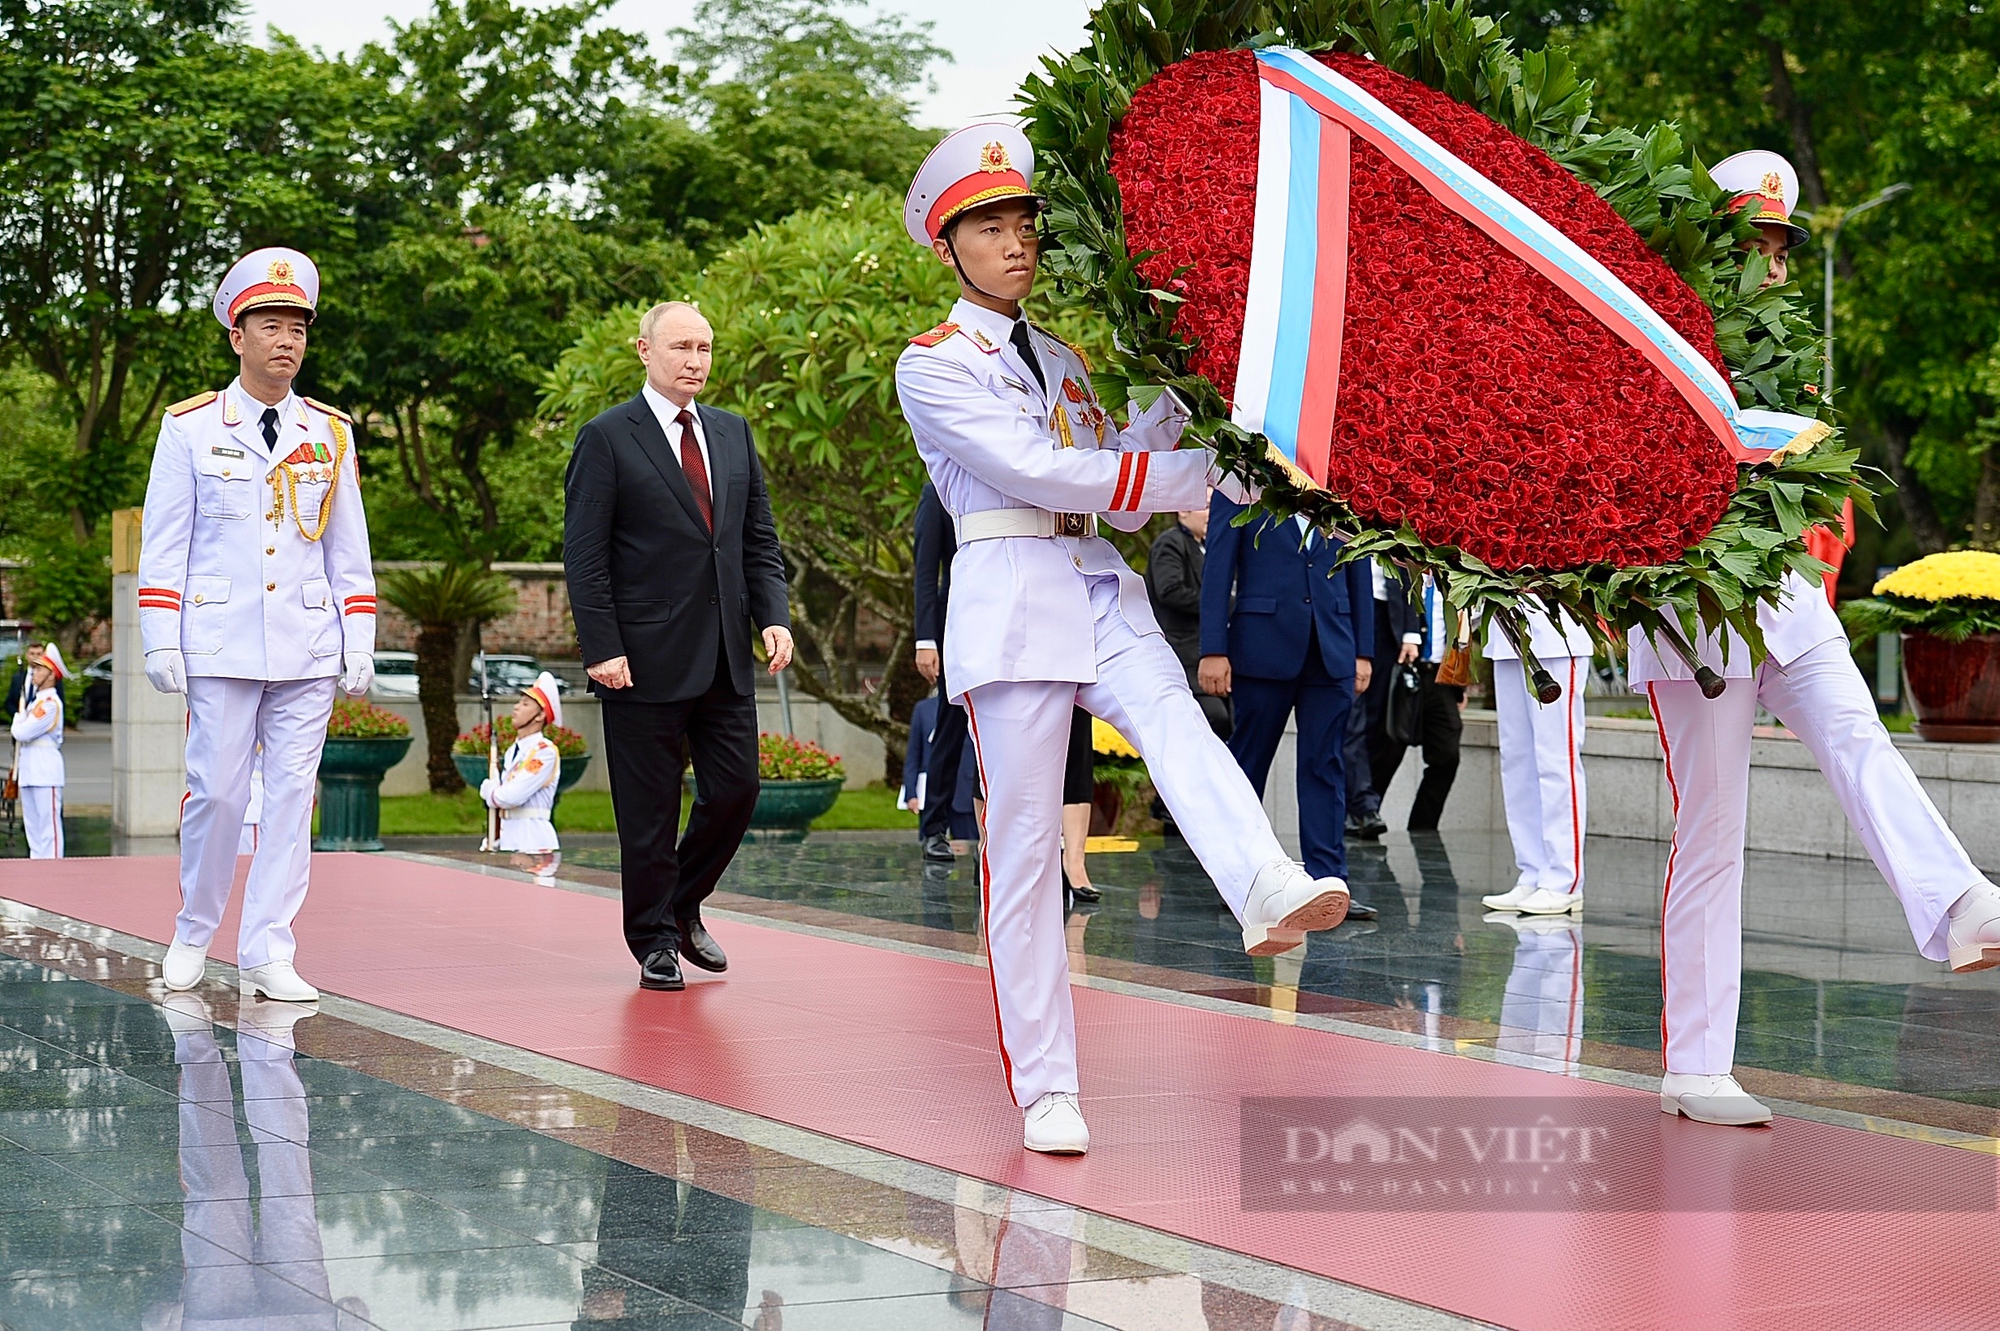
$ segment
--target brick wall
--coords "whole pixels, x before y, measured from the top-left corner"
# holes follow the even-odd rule
[[[481,640],[485,649],[498,654],[524,654],[555,661],[574,659],[578,652],[562,563],[502,563],[493,564],[494,571],[506,577],[516,590],[517,602],[514,613],[484,625]],[[416,625],[385,602],[379,606],[377,645],[382,650],[414,650]],[[383,561],[376,564],[377,573],[422,566],[414,563]]]

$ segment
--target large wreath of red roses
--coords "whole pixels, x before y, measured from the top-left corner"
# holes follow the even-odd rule
[[[1592,563],[1647,565],[1673,560],[1708,533],[1735,489],[1736,469],[1670,384],[1636,352],[1519,259],[1500,250],[1374,148],[1357,141],[1351,163],[1347,332],[1327,485],[1364,520],[1393,525],[1409,520],[1427,544],[1460,547],[1498,569],[1564,569]],[[1181,297],[1175,329],[1193,346],[1188,367],[1219,387],[1234,383],[1249,276],[1259,123],[1258,78],[1250,51],[1199,52],[1171,65],[1140,89],[1112,141],[1111,170],[1121,189],[1128,243],[1149,283]],[[1533,208],[1633,287],[1720,369],[1711,317],[1692,290],[1592,190],[1500,126],[1440,93],[1355,54],[1329,53],[1319,57]],[[1597,422],[1588,437],[1546,419],[1551,399]]]
[[[1738,246],[1754,234],[1671,126],[1605,131],[1593,123],[1588,88],[1559,49],[1519,56],[1487,21],[1439,0],[1191,0],[1166,11],[1146,0],[1102,0],[1082,54],[1046,61],[1021,94],[1037,156],[1037,185],[1051,200],[1043,265],[1068,295],[1091,302],[1111,321],[1120,350],[1096,377],[1108,403],[1173,387],[1193,408],[1191,428],[1232,471],[1263,484],[1263,509],[1302,516],[1346,537],[1349,557],[1368,554],[1434,573],[1454,605],[1518,630],[1523,596],[1565,605],[1587,624],[1687,633],[1730,625],[1762,652],[1756,605],[1776,599],[1787,573],[1820,573],[1801,537],[1814,524],[1840,522],[1843,500],[1873,513],[1856,452],[1833,443],[1741,468],[1692,419],[1686,404],[1586,313],[1494,245],[1464,243],[1470,227],[1356,138],[1351,171],[1348,296],[1328,488],[1317,488],[1229,417],[1253,238],[1259,118],[1252,48],[1278,41],[1313,52],[1533,208],[1619,276],[1733,380],[1743,403],[1813,417],[1820,347],[1795,290],[1745,284]]]

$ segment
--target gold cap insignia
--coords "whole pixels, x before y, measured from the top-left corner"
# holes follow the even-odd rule
[[[266,270],[269,283],[280,285],[296,285],[294,267],[289,260],[279,259],[271,262]]]
[[[1775,172],[1768,172],[1761,178],[1761,193],[1769,197],[1783,201],[1784,196],[1783,183],[1779,174]]]
[[[1011,170],[1011,160],[1004,145],[997,141],[988,141],[982,149],[979,160],[979,169],[986,173],[998,173]]]

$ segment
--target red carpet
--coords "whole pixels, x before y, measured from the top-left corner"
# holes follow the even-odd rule
[[[613,901],[385,858],[322,854],[299,930],[301,973],[329,991],[495,1040],[1474,1318],[1517,1327],[1992,1327],[2000,1305],[2000,1232],[1993,1156],[1791,1119],[1760,1133],[1665,1119],[1652,1095],[1274,1023],[1087,989],[1075,991],[1092,1150],[1083,1160],[1033,1157],[1019,1149],[1020,1120],[1001,1083],[987,979],[983,969],[728,921],[716,928],[733,968],[675,995],[638,992]],[[1239,1101],[1245,1096],[1562,1097],[1578,1117],[1641,1149],[1654,1204],[1621,1211],[1244,1212],[1239,1193]],[[164,943],[178,902],[169,859],[93,860],[0,865],[0,895]],[[1670,1211],[1658,1199],[1716,1192],[1754,1210]],[[1884,1189],[1902,1192],[1901,1210],[1859,1210]],[[1971,1193],[1986,1209],[1943,1210],[1941,1198]],[[233,910],[212,955],[233,958]],[[1812,1209],[1778,1210],[1798,1196]]]

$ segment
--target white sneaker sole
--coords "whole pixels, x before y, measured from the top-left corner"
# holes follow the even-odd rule
[[[1270,956],[1282,954],[1303,944],[1305,933],[1335,928],[1346,918],[1351,896],[1345,889],[1331,889],[1317,895],[1292,911],[1274,925],[1250,924],[1243,927],[1243,939],[1246,952],[1252,956]]]

